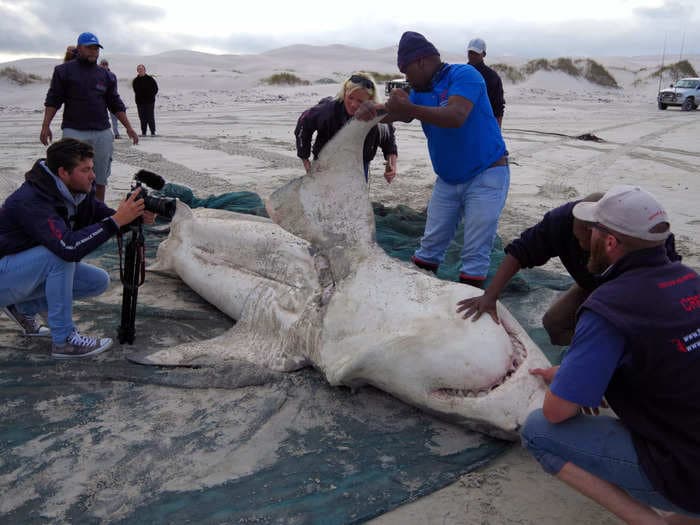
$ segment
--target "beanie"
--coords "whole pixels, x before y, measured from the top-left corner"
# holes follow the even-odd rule
[[[402,36],[399,43],[397,58],[397,64],[400,71],[404,73],[407,66],[413,62],[429,56],[439,55],[438,51],[433,44],[428,41],[424,36],[417,32],[407,31]]]

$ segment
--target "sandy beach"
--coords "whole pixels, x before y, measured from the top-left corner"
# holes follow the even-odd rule
[[[142,137],[137,147],[124,138],[116,141],[107,201],[114,207],[127,192],[134,172],[142,168],[159,173],[169,181],[190,186],[199,196],[244,190],[256,192],[263,198],[286,182],[303,174],[302,165],[295,152],[293,130],[299,113],[323,97],[336,94],[341,78],[357,69],[395,73],[395,49],[365,51],[339,46],[308,48],[295,46],[253,56],[220,56],[181,51],[152,56],[105,55],[117,77],[131,123],[138,131],[138,119],[130,85],[137,63],[144,63],[161,86],[156,105],[157,137]],[[619,183],[640,185],[655,194],[669,211],[678,250],[687,265],[700,270],[700,242],[697,233],[700,222],[700,145],[700,111],[658,110],[655,97],[659,78],[648,76],[660,62],[659,57],[594,57],[614,75],[621,88],[605,88],[560,72],[540,71],[520,83],[505,82],[506,111],[502,126],[511,160],[511,185],[506,208],[500,220],[499,235],[506,242],[537,221],[547,211],[563,203]],[[377,525],[422,524],[610,524],[619,522],[596,505],[543,473],[535,461],[516,445],[497,460],[441,490],[370,521]],[[0,196],[4,197],[18,187],[34,161],[45,155],[39,137],[48,80],[58,60],[30,59],[5,64],[46,79],[22,86],[0,78]],[[388,205],[405,205],[417,209],[425,208],[435,179],[420,124],[396,123],[399,153],[397,178],[389,186],[382,176],[383,164],[377,157],[370,170],[370,199]],[[290,71],[312,83],[306,86],[269,86],[260,80],[279,71]],[[518,66],[528,59],[489,57],[486,63],[507,62]],[[55,138],[60,137],[60,114],[51,126]],[[593,134],[599,141],[578,139],[582,134]],[[546,268],[560,272],[564,270],[553,261]],[[687,57],[696,67],[700,66],[700,56]],[[463,57],[446,55],[446,61],[463,61]],[[539,319],[546,305],[531,314]],[[334,79],[336,83],[313,83],[321,79]]]

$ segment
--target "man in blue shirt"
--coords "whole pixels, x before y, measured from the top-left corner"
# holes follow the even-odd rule
[[[700,353],[700,279],[695,271],[668,258],[664,244],[671,230],[666,211],[651,194],[634,186],[615,186],[598,203],[580,202],[573,209],[574,217],[592,225],[588,270],[599,275],[601,282],[580,308],[572,344],[559,367],[530,370],[550,384],[542,408],[529,415],[522,431],[522,442],[547,471],[611,511],[627,523],[681,523],[685,515],[700,518]],[[604,398],[619,418],[595,415]],[[651,507],[680,515],[662,519]]]
[[[107,180],[110,174],[114,139],[109,121],[108,112],[114,114],[124,126],[127,134],[132,140],[134,145],[138,143],[138,136],[132,127],[126,115],[125,106],[118,93],[116,77],[97,63],[101,46],[96,36],[91,33],[83,33],[78,36],[76,58],[63,63],[55,68],[45,102],[45,111],[40,136],[41,144],[48,145],[52,139],[50,124],[60,107],[65,104],[62,123],[63,137],[70,137],[89,143],[94,148],[94,166],[96,186],[96,198],[104,202]]]
[[[441,62],[438,50],[422,35],[414,32],[405,32],[400,40],[398,52],[398,67],[412,87],[410,95],[400,89],[394,89],[384,107],[388,113],[383,122],[420,120],[427,140],[429,153],[437,179],[429,205],[426,226],[420,247],[411,259],[419,267],[436,272],[457,229],[460,220],[464,219],[464,245],[461,255],[460,281],[482,288],[489,268],[491,250],[497,229],[498,220],[504,206],[509,186],[510,177],[505,144],[490,104],[484,80],[479,72],[470,65],[452,65]],[[374,117],[379,106],[367,104],[355,116],[367,120]]]

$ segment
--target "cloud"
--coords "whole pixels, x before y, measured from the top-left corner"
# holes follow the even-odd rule
[[[142,40],[137,38],[139,25],[144,21],[154,21],[165,16],[165,12],[159,8],[142,5],[132,0],[107,0],[100,2],[85,0],[29,0],[14,5],[0,4],[0,51],[5,52],[49,54],[62,55],[66,46],[75,42],[78,34],[87,31],[95,33],[106,49],[118,49],[124,52],[136,52],[142,49]],[[149,39],[157,45],[165,42],[158,42],[159,37],[151,35]]]
[[[208,34],[167,31],[166,9],[139,4],[139,0],[105,0],[98,3],[93,0],[19,0],[14,3],[0,2],[0,53],[45,54],[60,56],[67,45],[74,42],[78,34],[84,31],[95,32],[105,47],[103,54],[109,55],[119,53],[146,55],[177,49],[194,49],[223,53],[258,53],[276,48],[299,43],[318,45],[340,44],[369,49],[377,49],[396,45],[403,31],[411,29],[424,33],[443,52],[464,54],[466,43],[476,35],[488,41],[491,56],[509,55],[527,57],[634,55],[660,54],[667,35],[669,49],[680,47],[685,28],[697,27],[700,22],[697,11],[690,0],[666,0],[662,7],[630,9],[630,15],[623,20],[580,20],[546,24],[495,18],[491,21],[419,22],[408,26],[395,21],[376,18],[363,18],[341,29],[323,30],[312,33],[295,32],[293,23],[289,23],[289,31],[258,33],[236,31],[222,36]],[[687,29],[683,43],[685,54],[700,54],[700,35]]]
[[[656,23],[660,20],[671,20],[679,23],[686,20],[690,20],[696,8],[687,2],[676,0],[666,0],[662,6],[651,8],[638,8],[633,11],[640,17],[646,18]]]

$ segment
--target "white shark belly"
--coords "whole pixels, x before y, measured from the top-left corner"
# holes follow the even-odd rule
[[[529,368],[549,365],[545,357],[512,316],[501,306],[502,325],[497,325],[487,315],[475,322],[463,320],[455,311],[457,301],[482,292],[461,284],[439,280],[376,251],[358,267],[356,272],[337,287],[326,312],[317,365],[332,384],[356,387],[365,384],[371,384],[415,406],[493,435],[513,439],[533,406],[542,401],[545,389],[541,381],[528,373]]]

